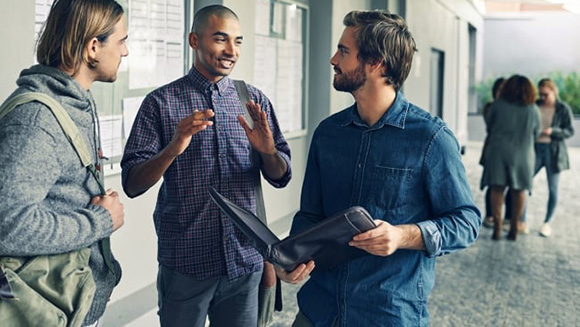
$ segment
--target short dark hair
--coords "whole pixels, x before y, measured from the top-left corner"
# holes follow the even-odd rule
[[[209,17],[214,16],[221,18],[232,18],[236,20],[239,20],[237,15],[230,9],[224,6],[220,5],[209,5],[198,10],[194,16],[191,32],[198,34],[206,27],[208,23]]]
[[[492,88],[492,97],[494,100],[498,98],[502,87],[505,81],[505,79],[504,77],[500,77],[495,80],[493,85]]]
[[[347,27],[355,27],[357,42],[359,52],[358,57],[364,63],[381,63],[384,67],[383,77],[386,77],[387,83],[394,86],[395,90],[399,90],[408,76],[411,68],[414,52],[417,51],[415,42],[403,18],[387,11],[377,10],[371,11],[351,11],[344,17],[343,24]]]
[[[66,69],[72,71],[75,76],[83,62],[88,63],[87,55],[84,48],[91,39],[96,38],[101,42],[105,42],[114,31],[114,27],[119,21],[124,13],[123,8],[114,0],[56,0],[52,6],[39,38],[36,51],[37,61],[41,64],[53,67],[57,67],[61,65]]]
[[[503,84],[500,95],[500,99],[502,99],[508,102],[513,103],[520,105],[529,105],[535,103],[536,97],[536,92],[533,84],[530,79],[522,75],[513,75]]]

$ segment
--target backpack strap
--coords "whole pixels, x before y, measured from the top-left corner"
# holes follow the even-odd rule
[[[87,168],[96,181],[99,187],[101,195],[105,195],[106,191],[97,171],[92,161],[90,153],[86,144],[81,134],[76,125],[65,110],[58,101],[46,94],[38,92],[27,92],[15,96],[6,101],[0,108],[0,120],[17,106],[23,104],[34,101],[41,102],[49,108],[55,117],[62,129],[65,135],[75,150],[80,160],[83,167]],[[114,269],[109,237],[100,240],[99,245],[103,255],[106,264],[112,272]]]
[[[244,80],[233,80],[238,96],[242,103],[242,107],[244,112],[244,116],[250,127],[251,128],[253,128],[253,120],[251,117],[245,104],[249,102],[250,100],[249,92],[248,91],[247,86]]]
[[[0,112],[0,119],[1,119],[16,106],[33,101],[37,101],[46,105],[52,112],[57,120],[69,142],[72,144],[80,160],[83,167],[88,167],[91,163],[91,155],[77,127],[62,106],[52,97],[40,92],[32,92],[28,93],[23,93],[15,96],[2,105]]]
[[[272,318],[273,310],[282,311],[283,304],[282,299],[281,281],[275,274],[273,266],[265,264],[262,279],[264,281],[264,275],[269,275],[274,274],[276,281],[274,293],[271,288],[267,289],[260,286],[259,303],[259,326],[267,326]],[[256,215],[263,223],[267,225],[267,221],[263,196],[260,173],[261,155],[252,147],[250,157],[252,165],[256,171],[253,173],[254,188],[254,192],[256,204]],[[247,109],[246,105],[250,100],[248,89],[244,80],[233,80],[237,92],[243,108],[245,118],[251,128],[253,128],[253,121]],[[270,268],[270,272],[266,270]]]
[[[266,215],[262,189],[261,185],[260,170],[261,156],[256,150],[252,148],[251,155],[251,159],[252,165],[257,171],[254,175],[254,192],[256,204],[256,215],[267,225],[267,220]],[[245,81],[241,80],[233,80],[238,96],[241,101],[244,112],[244,116],[250,127],[253,128],[253,121],[251,117],[245,104],[250,101],[249,93]]]

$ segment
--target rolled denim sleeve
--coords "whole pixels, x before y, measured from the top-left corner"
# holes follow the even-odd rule
[[[427,152],[424,169],[426,183],[425,186],[431,203],[433,215],[432,219],[417,223],[421,231],[427,255],[431,257],[452,253],[467,247],[477,239],[481,222],[481,218],[479,210],[475,204],[460,155],[459,146],[451,131],[444,126],[434,136]]]
[[[422,237],[424,243],[425,251],[429,257],[434,257],[440,255],[442,246],[442,242],[441,235],[438,228],[436,224],[431,221],[424,221],[416,224],[421,231]]]

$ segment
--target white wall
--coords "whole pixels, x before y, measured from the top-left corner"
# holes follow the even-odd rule
[[[515,18],[507,16],[486,17],[485,22],[484,72],[482,77],[486,78],[501,75],[508,76],[515,73],[531,76],[556,71],[568,72],[580,70],[580,38],[578,34],[580,27],[580,14],[562,13],[545,13]]]
[[[417,44],[418,51],[415,56],[411,72],[405,84],[404,91],[407,99],[422,108],[435,114],[434,109],[430,108],[430,61],[431,49],[434,48],[445,53],[444,72],[443,107],[443,118],[456,135],[462,145],[468,140],[467,120],[468,104],[469,40],[468,25],[470,24],[476,28],[480,37],[483,25],[483,19],[471,2],[458,0],[449,1],[427,0],[407,1],[406,20]]]
[[[0,12],[0,41],[2,47],[0,76],[0,102],[7,98],[16,87],[15,82],[22,68],[30,66],[34,61],[34,12],[35,4],[33,1],[11,0],[2,0]]]

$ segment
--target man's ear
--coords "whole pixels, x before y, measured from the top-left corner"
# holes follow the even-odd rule
[[[197,50],[198,48],[198,43],[199,39],[196,33],[192,32],[189,35],[189,43],[192,49]]]
[[[383,64],[382,61],[370,61],[370,60],[365,63],[365,65],[368,74],[376,74],[378,73],[381,77],[385,69]]]
[[[98,60],[97,60],[100,44],[97,38],[95,37],[88,41],[85,47],[85,60],[90,67],[94,68],[98,62]]]
[[[382,61],[376,60],[377,61],[373,61],[369,62],[370,67],[371,71],[375,71],[378,70],[382,73],[385,69],[385,68]]]

